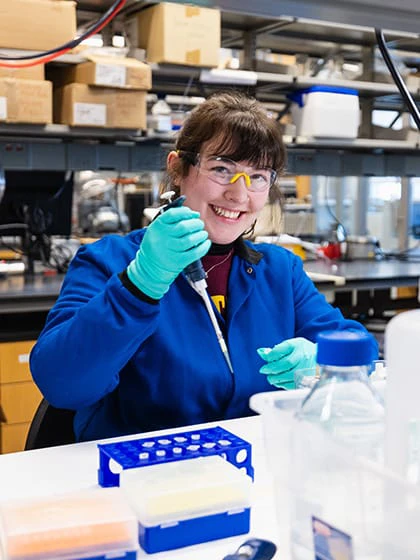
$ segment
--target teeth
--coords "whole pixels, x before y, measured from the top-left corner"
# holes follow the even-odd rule
[[[226,217],[231,219],[235,219],[239,218],[240,212],[238,211],[232,211],[224,209],[219,207],[213,206],[213,208],[216,214],[220,216]]]

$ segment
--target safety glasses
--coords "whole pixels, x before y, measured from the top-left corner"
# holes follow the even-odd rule
[[[232,160],[223,156],[201,156],[201,154],[190,154],[194,159],[191,163],[198,166],[201,173],[220,185],[227,185],[235,183],[240,177],[244,178],[247,188],[253,192],[263,192],[270,188],[275,182],[277,175],[276,171],[270,168],[262,168],[258,169],[252,168],[244,168],[240,166]],[[180,152],[182,155],[186,152]]]

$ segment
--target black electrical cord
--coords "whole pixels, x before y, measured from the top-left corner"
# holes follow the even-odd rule
[[[401,251],[395,252],[391,251],[383,253],[386,259],[393,259],[406,262],[419,263],[420,261],[420,255],[417,250],[420,248],[420,242],[417,245],[408,249]]]
[[[127,0],[116,0],[112,6],[104,13],[96,23],[78,37],[56,48],[30,55],[25,55],[9,57],[0,55],[0,60],[10,61],[12,60],[17,61],[22,60],[31,60],[51,55],[61,51],[74,48],[81,43],[84,39],[93,34],[109,19],[116,15],[125,4]]]
[[[415,122],[420,131],[420,112],[414,100],[406,86],[398,70],[393,62],[386,44],[383,31],[379,29],[375,29],[375,33],[379,49],[385,62],[400,93],[407,106],[407,107]]]

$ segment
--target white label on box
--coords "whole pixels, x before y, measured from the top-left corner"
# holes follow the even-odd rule
[[[5,97],[0,97],[0,120],[6,120],[7,118],[7,98]]]
[[[125,66],[120,65],[104,64],[96,64],[95,84],[100,85],[122,87],[126,86],[126,80],[127,70]]]
[[[26,354],[22,354],[18,355],[18,361],[20,364],[25,363],[29,363],[29,355],[27,352]]]
[[[105,104],[87,103],[74,103],[73,112],[73,123],[77,125],[81,125],[106,126],[106,112],[107,108]]]

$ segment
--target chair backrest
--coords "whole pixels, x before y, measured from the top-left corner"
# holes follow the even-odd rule
[[[25,446],[25,450],[37,449],[67,444],[75,442],[75,437],[73,429],[73,421],[75,412],[71,410],[55,408],[43,398],[34,416],[27,437]]]

